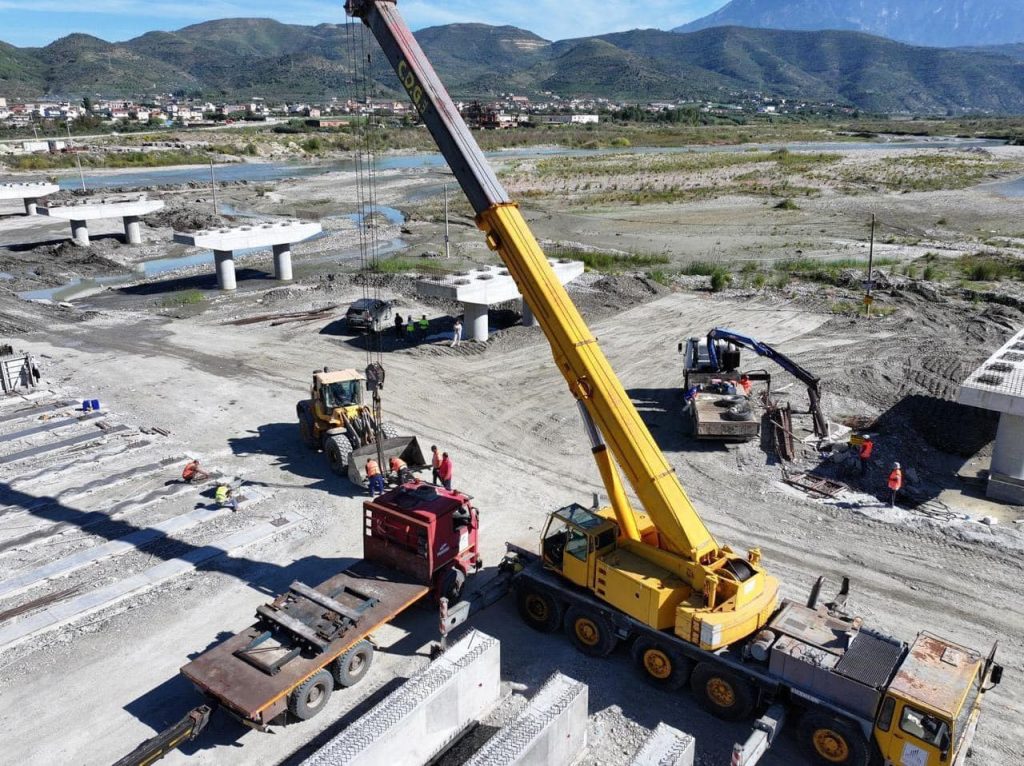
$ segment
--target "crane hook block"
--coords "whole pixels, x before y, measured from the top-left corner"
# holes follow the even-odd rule
[[[377,391],[382,389],[384,385],[385,375],[385,371],[382,364],[375,362],[368,365],[365,370],[366,382],[366,388],[370,391]]]

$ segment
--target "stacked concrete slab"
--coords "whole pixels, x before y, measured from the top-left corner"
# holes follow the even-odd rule
[[[417,293],[426,297],[436,297],[463,303],[465,320],[464,338],[485,342],[489,335],[488,310],[490,306],[517,299],[522,300],[519,290],[507,269],[490,266],[482,266],[471,271],[451,276],[422,280],[417,283]],[[547,259],[563,286],[584,272],[584,263],[565,259]],[[522,301],[523,324],[529,326],[534,324],[534,318],[528,305]]]
[[[497,640],[478,631],[472,631],[446,651],[443,655],[417,674],[303,762],[303,766],[421,766],[440,754],[490,711],[498,701],[500,692],[500,645]]]
[[[6,183],[0,184],[0,200],[19,199],[23,200],[26,215],[36,215],[39,199],[59,191],[59,185],[47,182],[23,182],[21,183]]]
[[[695,739],[690,735],[680,731],[664,723],[660,723],[652,734],[644,744],[631,762],[631,766],[693,766],[695,755]]]
[[[179,243],[213,250],[219,289],[225,290],[236,289],[234,254],[237,250],[271,247],[273,251],[275,278],[282,281],[290,281],[292,277],[291,250],[293,243],[304,241],[322,232],[321,224],[296,221],[278,221],[209,230],[202,230],[190,233],[174,233],[173,240]]]
[[[546,766],[550,764],[568,764],[573,762],[585,746],[588,720],[588,686],[556,672],[535,695],[515,719],[497,733],[467,762],[465,766]]]
[[[92,199],[56,205],[38,206],[37,212],[42,215],[69,221],[73,240],[79,244],[86,246],[90,244],[90,239],[87,221],[96,219],[123,218],[125,241],[129,244],[142,244],[140,217],[163,209],[165,202],[157,200],[148,200],[144,195],[134,199],[121,197],[113,198]]]
[[[1024,505],[1024,329],[999,349],[961,385],[958,397],[959,403],[1001,413],[992,457],[986,493],[992,499]]]

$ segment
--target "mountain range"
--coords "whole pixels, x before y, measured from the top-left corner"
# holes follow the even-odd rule
[[[690,32],[713,27],[734,25],[747,27],[795,30],[841,30],[860,31],[914,44],[945,47],[998,45],[1024,42],[1024,8],[1020,0],[910,0],[732,0],[722,8],[702,18],[679,27],[673,31]]]
[[[693,99],[729,100],[740,94],[761,93],[798,100],[831,101],[873,112],[933,113],[960,112],[1024,113],[1024,46],[959,50],[912,46],[854,31],[806,32],[720,27],[689,33],[641,30],[553,42],[516,27],[456,23],[421,30],[415,35],[450,91],[458,98],[486,98],[510,91],[535,97],[547,91],[564,96],[595,96],[634,101]],[[151,32],[119,44],[86,35],[73,34],[41,48],[17,48],[0,42],[0,96],[31,98],[45,94],[110,96],[182,91],[221,100],[260,95],[270,98],[311,99],[359,97],[363,92],[361,26],[325,24],[309,27],[259,19],[228,19],[193,25],[174,32]],[[370,40],[369,94],[398,94],[402,92],[383,56]]]

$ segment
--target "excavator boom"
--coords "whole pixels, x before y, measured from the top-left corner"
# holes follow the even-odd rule
[[[573,395],[582,402],[657,529],[661,547],[692,561],[700,561],[717,556],[719,549],[639,415],[591,333],[554,272],[523,217],[494,174],[443,85],[391,0],[349,0],[345,10],[365,23],[376,38],[477,214],[477,224],[487,235],[488,245],[499,253],[551,345],[556,364],[565,377]]]

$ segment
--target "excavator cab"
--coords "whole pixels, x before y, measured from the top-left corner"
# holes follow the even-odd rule
[[[550,516],[542,537],[542,556],[545,566],[558,572],[577,585],[589,588],[594,581],[598,556],[614,548],[619,535],[618,524],[574,503],[554,511]]]

